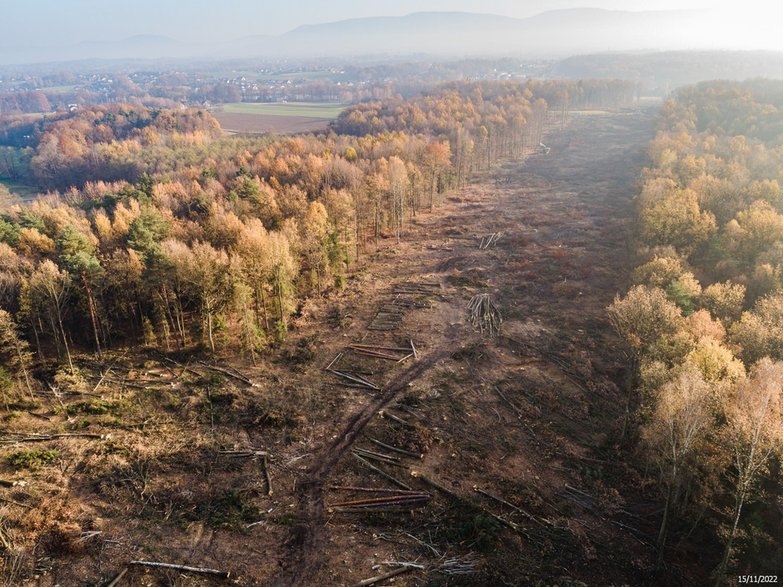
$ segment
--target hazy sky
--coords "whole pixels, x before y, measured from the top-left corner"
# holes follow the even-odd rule
[[[492,13],[518,17],[530,16],[547,10],[587,6],[600,8],[633,10],[719,8],[730,10],[739,4],[744,9],[769,13],[769,18],[776,21],[783,17],[783,8],[778,8],[773,0],[748,0],[738,3],[734,0],[433,0],[195,0],[0,0],[0,46],[60,46],[85,40],[109,40],[140,34],[168,35],[183,41],[195,41],[199,39],[233,39],[252,34],[279,34],[300,25],[366,16],[401,15],[418,11],[443,11],[448,10]]]

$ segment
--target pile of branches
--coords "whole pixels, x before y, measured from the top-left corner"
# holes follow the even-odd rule
[[[480,329],[483,334],[486,330],[491,336],[494,334],[499,334],[502,321],[502,316],[497,306],[493,303],[489,294],[484,293],[476,295],[471,299],[468,305],[471,321],[474,327]]]
[[[485,250],[495,245],[502,235],[502,232],[496,232],[489,235],[482,237],[479,247],[480,250]]]

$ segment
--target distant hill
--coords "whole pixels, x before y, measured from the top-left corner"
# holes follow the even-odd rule
[[[474,56],[513,54],[529,57],[563,57],[585,52],[688,48],[693,44],[694,33],[704,22],[703,15],[693,11],[632,12],[588,9],[553,10],[530,18],[520,19],[487,14],[456,12],[422,12],[400,17],[361,18],[300,27],[277,38],[267,39],[255,49],[260,53],[298,55],[318,54],[336,56],[359,55],[393,55],[418,54]]]
[[[39,61],[59,61],[94,58],[111,59],[139,59],[196,57],[207,58],[283,56],[300,57],[316,56],[331,57],[428,54],[458,56],[486,56],[509,55],[532,57],[561,58],[578,54],[613,51],[692,49],[718,48],[733,37],[721,33],[704,13],[695,11],[656,11],[634,12],[585,8],[551,11],[529,18],[519,19],[488,14],[456,12],[422,12],[399,17],[373,17],[302,26],[280,36],[251,36],[229,42],[205,45],[186,44],[167,37],[142,35],[112,42],[88,42],[55,50],[31,50],[8,48],[0,49],[0,62],[11,63]]]

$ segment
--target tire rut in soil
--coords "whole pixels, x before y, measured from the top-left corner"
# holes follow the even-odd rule
[[[323,497],[323,490],[325,482],[340,459],[354,444],[366,426],[379,411],[392,402],[407,388],[409,384],[442,359],[449,355],[445,351],[424,358],[399,375],[380,395],[355,414],[346,422],[344,430],[338,437],[316,457],[304,480],[298,483],[297,491],[300,504],[298,512],[299,521],[292,529],[286,545],[289,552],[288,565],[272,582],[273,587],[296,587],[310,585],[306,581],[318,571],[322,563],[321,558],[324,526],[323,521],[324,510]]]

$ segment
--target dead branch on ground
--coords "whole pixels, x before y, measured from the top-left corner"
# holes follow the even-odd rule
[[[199,574],[204,574],[216,576],[227,580],[230,576],[230,572],[223,571],[209,568],[197,567],[161,562],[147,561],[139,561],[131,561],[127,564],[132,565],[145,566],[157,568],[164,568]]]

